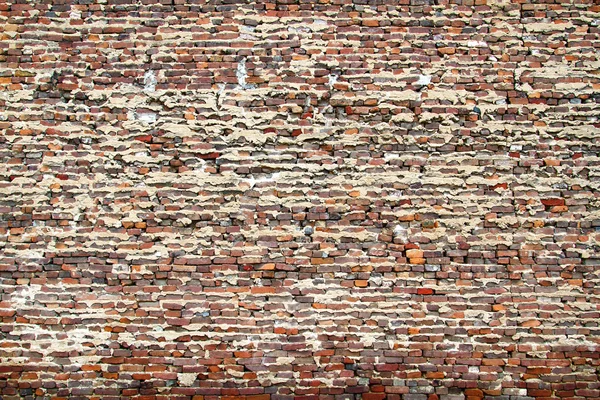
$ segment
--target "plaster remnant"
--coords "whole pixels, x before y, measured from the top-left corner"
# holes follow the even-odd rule
[[[178,373],[177,375],[179,383],[183,386],[186,387],[191,387],[195,381],[197,377],[197,373]]]
[[[192,222],[192,220],[186,217],[185,217],[178,219],[177,222],[184,226],[189,226]]]

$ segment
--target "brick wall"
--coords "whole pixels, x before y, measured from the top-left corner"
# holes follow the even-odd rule
[[[223,397],[254,399],[358,399],[453,400],[599,399],[600,167],[600,6],[595,1],[421,0],[350,1],[346,0],[256,2],[185,0],[10,0],[0,3],[0,390],[1,398],[204,399]]]

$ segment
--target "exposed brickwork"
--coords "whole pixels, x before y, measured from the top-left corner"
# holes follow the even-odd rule
[[[204,399],[223,397],[254,399],[359,399],[454,400],[599,399],[600,242],[600,6],[589,0],[531,2],[498,0],[431,1],[284,0],[261,4],[188,0],[112,0],[103,1],[13,0],[0,2],[0,248],[0,394],[1,398]]]

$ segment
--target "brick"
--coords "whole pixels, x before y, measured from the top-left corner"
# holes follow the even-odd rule
[[[561,198],[547,198],[545,199],[541,199],[542,204],[543,204],[546,206],[562,206],[565,204],[565,200]]]
[[[521,326],[526,327],[536,327],[541,325],[542,324],[540,321],[536,320],[529,320],[521,323]]]
[[[382,400],[386,398],[386,394],[384,393],[364,393],[360,396],[365,400]]]
[[[406,257],[410,259],[414,259],[423,258],[424,251],[417,249],[411,249],[406,251]]]

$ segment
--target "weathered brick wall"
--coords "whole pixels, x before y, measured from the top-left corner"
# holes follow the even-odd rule
[[[426,1],[281,0],[273,3],[188,0],[11,0],[0,3],[0,156],[0,397],[4,398],[207,399],[225,396],[252,399],[401,399],[412,400],[600,398],[600,243],[600,6],[589,0],[529,2],[500,0]]]

